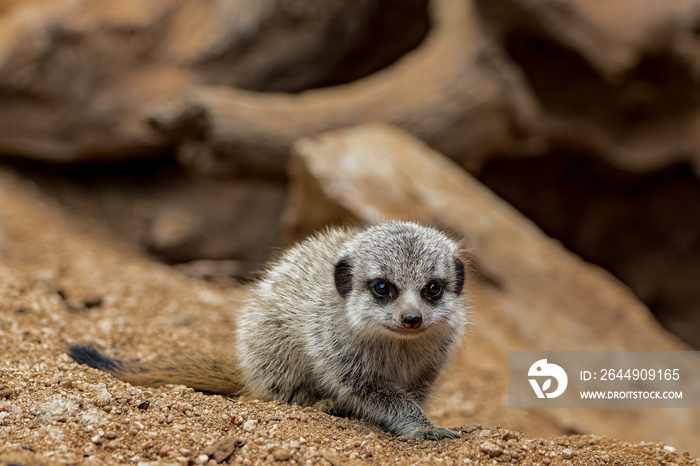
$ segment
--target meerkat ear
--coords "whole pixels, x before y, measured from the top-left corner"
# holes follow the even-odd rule
[[[339,294],[345,299],[352,289],[352,268],[347,259],[343,258],[335,264],[335,270],[334,275],[336,288]]]
[[[454,259],[455,274],[456,272],[455,279],[455,290],[454,290],[457,295],[461,294],[464,285],[465,279],[465,267],[463,262],[460,258],[456,257]]]

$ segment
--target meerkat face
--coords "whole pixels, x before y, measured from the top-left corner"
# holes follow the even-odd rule
[[[436,230],[411,223],[396,222],[377,226],[360,233],[347,242],[339,260],[335,263],[335,280],[336,290],[345,301],[349,323],[359,329],[408,339],[423,334],[432,328],[448,326],[456,329],[463,326],[463,305],[461,297],[465,276],[464,264],[458,256],[458,247],[454,242]]]

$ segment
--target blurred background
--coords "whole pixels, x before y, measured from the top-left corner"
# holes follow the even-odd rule
[[[700,1],[620,0],[613,2],[582,0],[125,0],[0,0],[0,164],[33,182],[78,215],[187,274],[229,286],[253,279],[271,254],[283,245],[282,214],[288,194],[286,168],[291,144],[298,138],[368,121],[384,121],[399,126],[451,158],[567,248],[611,272],[631,288],[667,329],[700,350]]]

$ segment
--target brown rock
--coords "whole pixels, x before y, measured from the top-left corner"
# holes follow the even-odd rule
[[[292,456],[292,452],[288,449],[280,447],[276,447],[278,448],[273,449],[272,454],[273,458],[277,461],[288,461],[290,460]]]
[[[548,134],[545,138],[572,147],[580,144],[595,153],[602,154],[612,164],[635,171],[655,169],[682,160],[688,160],[698,170],[699,154],[697,150],[698,132],[694,130],[700,117],[698,105],[689,103],[683,96],[698,86],[690,77],[700,62],[692,32],[700,14],[697,3],[690,1],[657,3],[654,8],[644,8],[635,0],[595,4],[575,0],[517,1],[479,0],[480,16],[498,31],[498,39],[509,51],[530,83],[548,123],[541,127]],[[624,114],[644,112],[643,118],[631,121]],[[570,92],[572,88],[587,89],[573,98]],[[651,52],[663,35],[665,45]],[[680,57],[682,72],[674,63],[674,56]],[[673,130],[667,127],[669,117],[673,119]],[[669,81],[675,82],[671,89],[666,85]]]
[[[50,6],[34,1],[8,3],[0,20],[1,31],[0,88],[7,99],[0,113],[0,153],[60,163],[93,159],[126,159],[159,155],[176,147],[179,159],[194,170],[213,174],[258,172],[282,178],[289,147],[297,138],[368,121],[384,121],[402,127],[462,163],[476,165],[494,154],[514,156],[543,153],[550,143],[600,154],[616,165],[639,170],[685,161],[698,166],[700,110],[696,99],[698,66],[696,27],[700,13],[693,1],[657,2],[653,9],[633,0],[594,3],[571,0],[483,0],[472,2],[448,0],[421,1],[261,0],[243,16],[238,2],[184,4],[176,0],[116,5],[106,0],[92,0],[90,9],[66,0],[55,0]],[[191,225],[166,220],[156,239],[168,242],[190,233]],[[309,91],[291,96],[278,91]],[[368,80],[360,78],[385,66]],[[304,24],[304,34],[299,34],[295,24]],[[129,29],[129,41],[119,34]]]
[[[245,444],[245,440],[229,435],[230,436],[223,437],[211,446],[204,450],[204,454],[215,460],[220,464],[232,456],[236,450]]]
[[[73,387],[73,383],[71,379],[69,379],[65,378],[60,381],[59,385],[64,388],[68,388],[69,389]]]
[[[503,452],[503,448],[492,442],[488,441],[480,444],[480,451],[487,454],[492,457],[496,457],[500,456]]]
[[[492,45],[472,7],[467,3],[448,0],[435,0],[432,5],[432,32],[415,51],[373,78],[343,86],[310,90],[300,95],[256,95],[230,88],[205,86],[191,87],[185,103],[171,106],[172,111],[164,120],[181,121],[184,115],[196,114],[194,123],[185,128],[186,140],[179,147],[178,156],[180,161],[197,171],[214,174],[250,172],[279,173],[287,158],[289,146],[298,138],[365,121],[385,121],[401,126],[455,157],[476,161],[495,151],[529,151],[538,144],[539,111],[522,77]],[[204,128],[195,134],[188,128]]]
[[[171,446],[167,444],[163,444],[159,450],[158,455],[162,457],[168,456],[171,451],[173,450],[172,446]]]
[[[683,97],[697,92],[695,74],[699,64],[694,29],[700,14],[694,2],[665,2],[652,9],[630,0],[614,4],[559,0],[541,2],[488,0],[471,3],[437,0],[432,3],[432,32],[412,54],[370,79],[360,80],[347,86],[311,90],[300,95],[254,95],[229,88],[205,86],[191,87],[185,103],[174,105],[165,120],[180,121],[187,115],[197,115],[177,153],[181,161],[196,170],[214,174],[254,171],[278,173],[293,139],[363,122],[384,121],[403,128],[464,165],[477,166],[494,154],[516,156],[544,153],[550,144],[599,154],[612,164],[633,170],[649,170],[684,160],[698,167],[698,126],[700,107],[695,100]]]
[[[293,91],[320,85],[329,80],[364,41],[368,25],[376,20],[377,10],[370,2],[314,0],[310,1],[262,0],[242,15],[240,2],[182,4],[178,1],[164,0],[148,4],[123,4],[119,6],[105,0],[93,0],[88,8],[81,8],[69,1],[58,0],[48,5],[34,1],[11,3],[3,6],[0,29],[7,32],[0,41],[0,47],[4,52],[0,61],[0,87],[9,98],[0,113],[0,152],[48,161],[65,162],[106,157],[111,159],[151,156],[172,145],[173,132],[154,131],[154,127],[162,128],[169,98],[180,94],[187,86],[200,82],[264,91]],[[427,18],[420,11],[421,2],[411,1],[408,15],[410,28],[393,26],[393,39],[403,43],[375,54],[369,69],[355,60],[354,69],[365,68],[364,73],[395,59],[419,40],[427,28]],[[174,125],[187,127],[193,109],[188,109]],[[130,30],[129,40],[123,40],[118,31]],[[298,22],[304,24],[305,34],[298,34]],[[148,104],[150,116],[148,120],[143,115]],[[279,40],[269,41],[269,34],[275,34]],[[25,21],[26,17],[37,17],[36,21]],[[141,66],[148,59],[148,67]]]

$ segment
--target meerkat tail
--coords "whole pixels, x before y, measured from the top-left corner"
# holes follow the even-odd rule
[[[149,386],[158,386],[166,384],[181,384],[206,392],[237,395],[241,393],[243,387],[234,357],[221,354],[210,355],[200,354],[178,354],[160,357],[144,363],[114,359],[103,354],[94,347],[87,345],[71,345],[68,349],[68,355],[77,362],[107,372],[124,381],[134,385]]]

